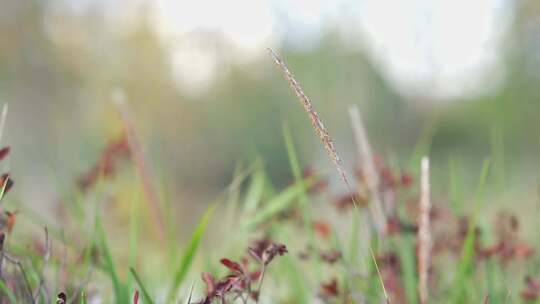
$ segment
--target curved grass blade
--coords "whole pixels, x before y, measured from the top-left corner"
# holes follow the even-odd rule
[[[185,304],[190,304],[191,302],[194,286],[194,283],[192,283],[190,289],[188,296],[185,302]]]
[[[254,212],[257,208],[262,198],[265,184],[265,178],[264,169],[261,163],[251,176],[251,180],[244,200],[244,212]]]
[[[99,246],[103,254],[104,268],[105,272],[109,275],[113,285],[116,301],[116,303],[125,303],[128,299],[127,295],[127,291],[124,285],[120,280],[117,273],[116,267],[113,260],[112,256],[107,243],[107,240],[101,221],[97,218],[96,223],[97,236],[99,241]]]
[[[467,284],[465,282],[473,266],[475,250],[474,246],[476,238],[475,229],[477,221],[477,215],[479,212],[479,202],[481,198],[489,171],[490,164],[489,160],[485,160],[483,166],[479,182],[476,191],[474,204],[470,219],[468,230],[463,246],[460,260],[457,267],[457,272],[453,284],[452,292],[449,303],[462,303],[461,298],[464,292],[464,288]]]
[[[168,295],[168,299],[167,303],[172,303],[173,299],[174,299],[179,287],[185,278],[191,266],[196,252],[200,244],[203,235],[209,222],[212,215],[217,205],[213,204],[206,210],[199,224],[193,234],[190,241],[189,245],[186,249],[181,259],[178,267],[174,273],[173,283],[170,290]]]
[[[306,180],[302,183],[297,183],[284,190],[278,194],[269,201],[268,202],[263,209],[252,216],[243,224],[243,228],[249,230],[254,228],[271,218],[271,217],[284,210],[290,206],[298,200],[295,200],[304,194],[305,188],[311,186],[314,180],[311,178]]]
[[[144,300],[146,303],[153,304],[152,298],[148,292],[145,286],[133,267],[130,267],[130,271],[133,277],[141,289],[142,292],[144,296]]]
[[[0,280],[0,288],[1,294],[3,294],[8,298],[10,303],[18,303],[14,294],[5,284],[3,280]]]

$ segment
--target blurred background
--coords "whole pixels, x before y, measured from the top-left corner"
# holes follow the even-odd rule
[[[185,217],[228,185],[239,162],[250,163],[260,156],[275,185],[288,185],[292,179],[282,132],[284,123],[291,129],[302,162],[335,177],[334,170],[300,105],[268,55],[268,46],[280,53],[313,101],[335,141],[350,173],[355,163],[355,148],[347,110],[353,104],[360,108],[374,150],[405,168],[420,143],[428,146],[436,176],[446,177],[449,160],[458,159],[476,180],[483,158],[496,156],[505,173],[504,189],[529,189],[535,203],[538,180],[537,157],[540,150],[540,87],[540,1],[499,0],[405,1],[380,0],[296,1],[272,0],[186,1],[104,0],[2,0],[0,12],[0,102],[10,104],[3,142],[13,147],[9,167],[17,183],[14,192],[26,206],[44,213],[58,200],[58,193],[74,184],[77,178],[95,164],[104,146],[121,132],[121,119],[111,99],[111,92],[120,89],[125,93],[131,116],[147,158],[172,204],[186,208]],[[443,180],[433,187],[446,191]]]

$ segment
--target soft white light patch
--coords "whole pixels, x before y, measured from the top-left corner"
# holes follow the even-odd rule
[[[219,1],[207,0],[188,1],[180,0],[157,0],[155,4],[157,18],[156,19],[158,29],[165,39],[181,39],[182,35],[198,30],[220,33],[243,53],[241,58],[251,52],[260,52],[274,35],[273,25],[274,17],[271,10],[264,1],[242,0]]]
[[[193,42],[193,44],[187,43],[175,49],[172,53],[172,72],[177,84],[182,91],[193,97],[197,97],[207,89],[208,89],[213,82],[216,75],[216,67],[218,63],[218,59],[213,48],[204,47],[204,44],[201,44]]]
[[[277,0],[258,1],[250,0],[232,0],[224,1],[202,0],[193,1],[157,0],[155,4],[156,20],[159,31],[168,46],[180,54],[174,55],[175,66],[190,71],[190,75],[197,75],[195,83],[202,83],[204,77],[212,77],[212,73],[206,70],[211,64],[203,64],[205,54],[191,54],[192,60],[183,60],[191,51],[182,50],[175,41],[181,41],[184,34],[199,30],[221,33],[234,46],[232,50],[234,60],[242,62],[264,54],[265,48],[271,45],[277,35],[281,34],[290,41],[304,41],[310,35],[320,36],[327,27],[337,27],[348,33],[347,37],[364,41],[370,56],[379,66],[390,83],[401,93],[408,96],[432,97],[446,99],[462,95],[483,93],[487,92],[503,79],[504,73],[497,51],[501,36],[509,19],[509,6],[502,0],[409,0],[405,1],[385,0],[338,0],[334,1],[314,0],[297,0],[293,1]],[[305,43],[307,49],[314,46],[309,43]],[[189,74],[184,71],[179,71],[175,74]]]
[[[507,24],[508,16],[504,14],[503,2],[496,0],[477,0],[473,1],[461,0],[414,0],[404,1],[382,0],[365,1],[357,8],[359,24],[367,40],[367,47],[372,57],[381,64],[392,83],[405,95],[418,95],[445,98],[468,94],[480,93],[491,88],[502,79],[503,73],[497,52],[501,36]]]

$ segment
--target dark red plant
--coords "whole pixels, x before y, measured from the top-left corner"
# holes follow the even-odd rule
[[[61,292],[57,295],[56,304],[67,304],[67,297],[65,293],[63,292]]]
[[[80,177],[78,181],[79,189],[83,192],[85,192],[95,185],[100,177],[110,177],[115,175],[120,160],[128,158],[131,155],[127,137],[126,135],[123,135],[118,138],[109,142],[102,152],[99,161],[87,172]]]
[[[314,220],[313,223],[313,228],[316,233],[320,236],[325,239],[328,239],[330,236],[332,228],[328,222],[323,220]]]
[[[219,262],[231,272],[221,280],[216,280],[215,277],[208,273],[202,273],[202,279],[206,286],[206,294],[205,298],[195,303],[202,304],[210,304],[215,299],[220,300],[220,303],[229,303],[229,299],[241,299],[245,304],[249,298],[257,302],[259,298],[262,283],[267,266],[272,262],[275,257],[288,253],[285,245],[272,242],[265,238],[265,239],[255,242],[255,246],[248,248],[248,253],[257,263],[255,270],[250,270],[250,264],[248,259],[244,258],[239,263],[227,258],[222,258]],[[252,288],[255,282],[259,285],[256,291]],[[263,246],[267,244],[265,248]]]
[[[330,299],[339,297],[340,293],[340,291],[337,280],[335,278],[327,282],[322,282],[320,285],[320,289],[319,296],[324,299],[328,300]]]
[[[325,262],[329,264],[333,264],[338,261],[342,258],[342,254],[340,251],[336,250],[331,250],[327,251],[324,251],[320,252],[320,258]]]
[[[139,302],[139,292],[137,289],[134,293],[133,298],[133,302],[131,303],[135,304],[138,304]]]
[[[540,282],[536,279],[529,276],[528,275],[525,279],[525,286],[521,294],[522,299],[526,301],[537,301],[540,295]]]
[[[328,188],[328,181],[325,179],[320,179],[322,178],[317,179],[317,175],[313,167],[309,166],[305,168],[303,172],[303,176],[304,180],[311,179],[311,178],[316,179],[310,187],[308,187],[307,192],[308,194],[312,195],[316,195],[322,192]]]

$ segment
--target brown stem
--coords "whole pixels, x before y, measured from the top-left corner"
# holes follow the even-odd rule
[[[259,286],[258,286],[256,302],[258,304],[260,299],[262,286],[264,280],[266,269],[266,263],[263,263],[262,269],[261,272],[261,276],[259,282]]]

